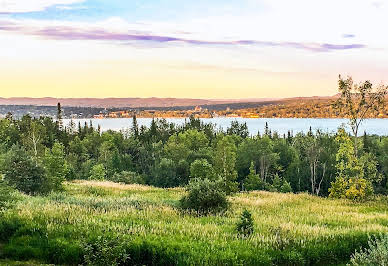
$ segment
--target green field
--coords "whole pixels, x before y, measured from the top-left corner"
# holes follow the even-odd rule
[[[344,200],[335,200],[317,197],[306,194],[285,194],[265,192],[240,193],[230,198],[231,206],[226,214],[215,216],[199,216],[183,213],[178,209],[179,200],[184,193],[182,188],[165,189],[136,185],[125,185],[108,182],[79,181],[71,183],[66,183],[64,192],[51,194],[45,197],[20,196],[15,206],[4,212],[0,218],[0,264],[23,265],[10,262],[25,260],[52,264],[129,265],[304,265],[335,265],[347,263],[354,250],[366,245],[368,236],[388,231],[388,202],[386,197],[380,197],[366,203],[356,203]],[[249,238],[241,237],[236,233],[235,226],[243,209],[247,209],[252,212],[255,223],[255,233]]]

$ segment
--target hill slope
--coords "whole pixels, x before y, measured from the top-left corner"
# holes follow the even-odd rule
[[[46,197],[24,197],[14,208],[6,212],[0,222],[0,234],[4,245],[0,257],[17,260],[26,259],[38,259],[46,263],[67,264],[89,263],[93,265],[113,265],[119,262],[128,265],[138,264],[171,265],[297,265],[337,265],[348,260],[354,250],[366,244],[369,235],[388,231],[388,206],[385,198],[366,203],[355,203],[342,200],[331,200],[304,194],[285,194],[262,192],[241,193],[229,199],[232,204],[230,210],[224,216],[208,216],[200,217],[181,213],[177,207],[179,198],[185,193],[182,189],[162,189],[137,185],[125,185],[107,182],[79,181],[72,183],[67,183],[65,192],[52,194]],[[249,238],[240,237],[235,231],[235,225],[243,209],[247,209],[252,212],[255,223],[255,234]]]

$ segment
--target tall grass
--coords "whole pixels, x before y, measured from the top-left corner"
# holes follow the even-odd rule
[[[46,263],[62,264],[117,265],[267,265],[275,264],[292,265],[318,264],[327,265],[349,261],[351,254],[357,249],[367,245],[368,236],[388,231],[388,209],[387,198],[382,197],[368,203],[356,203],[344,200],[325,199],[305,194],[285,194],[265,192],[240,193],[230,198],[232,208],[222,215],[195,216],[184,213],[178,207],[179,200],[184,194],[183,189],[160,189],[152,187],[136,185],[125,185],[107,182],[79,181],[65,184],[65,192],[52,194],[46,197],[23,197],[13,208],[3,212],[0,218],[0,241],[4,245],[0,257],[18,260],[36,259]],[[254,220],[254,234],[246,238],[241,238],[235,229],[241,213],[245,209],[249,210]]]

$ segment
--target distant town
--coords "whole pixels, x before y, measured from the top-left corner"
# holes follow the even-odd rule
[[[63,117],[68,119],[91,118],[97,119],[116,118],[130,118],[136,115],[139,118],[183,118],[193,116],[197,118],[231,117],[254,118],[339,118],[344,116],[332,107],[336,99],[327,97],[325,98],[295,98],[279,100],[259,102],[246,102],[198,105],[194,106],[143,107],[116,107],[105,108],[101,107],[79,107],[63,106]],[[0,117],[5,117],[7,114],[17,118],[27,114],[32,117],[47,116],[55,117],[57,113],[57,106],[17,105],[0,105]],[[388,104],[380,112],[377,117],[380,118],[388,118]]]

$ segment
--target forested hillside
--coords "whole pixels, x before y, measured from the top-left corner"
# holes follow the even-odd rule
[[[15,160],[22,162],[20,171],[31,172],[31,178],[47,184],[46,190],[51,190],[54,183],[77,179],[93,179],[145,184],[161,187],[185,186],[192,177],[214,179],[219,177],[228,178],[240,190],[264,189],[270,191],[281,191],[282,187],[289,187],[294,192],[307,192],[322,196],[328,196],[331,182],[335,181],[338,170],[338,154],[343,141],[339,141],[339,136],[349,142],[352,138],[341,131],[330,133],[317,132],[313,133],[281,136],[265,127],[257,136],[249,136],[246,125],[233,122],[226,132],[220,131],[215,125],[202,123],[199,119],[192,118],[182,126],[171,124],[162,119],[153,120],[150,128],[142,127],[138,128],[135,117],[132,125],[128,125],[128,130],[121,132],[110,131],[104,132],[87,124],[81,125],[74,125],[64,128],[60,122],[47,117],[35,119],[25,115],[20,121],[10,117],[0,120],[0,142],[3,174],[7,174]],[[376,192],[386,194],[388,170],[388,137],[363,135],[357,145],[365,178],[371,181]]]

